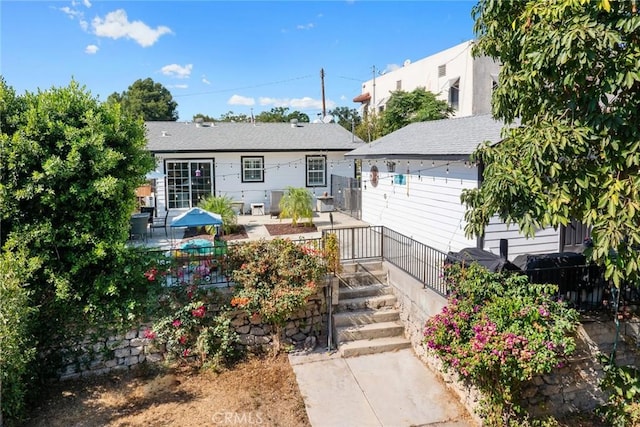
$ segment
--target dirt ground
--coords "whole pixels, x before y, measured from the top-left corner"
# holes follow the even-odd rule
[[[52,386],[47,397],[40,406],[32,411],[32,417],[23,425],[40,427],[142,426],[264,426],[301,427],[310,426],[295,377],[286,355],[281,355],[275,359],[270,356],[254,357],[220,373],[194,371],[186,368],[176,369],[166,369],[152,368],[132,374],[112,375],[59,383]]]
[[[271,236],[288,235],[304,234],[305,233],[315,232],[317,229],[315,225],[307,226],[309,225],[299,224],[294,226],[290,223],[280,223],[276,224],[266,224],[265,226],[269,232]]]

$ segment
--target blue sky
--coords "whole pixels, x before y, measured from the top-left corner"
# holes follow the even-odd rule
[[[362,83],[372,78],[372,67],[382,71],[401,65],[407,59],[414,61],[473,38],[472,1],[209,1],[4,1],[0,2],[0,74],[19,93],[68,85],[72,77],[103,101],[113,92],[122,92],[137,79],[151,78],[169,89],[177,103],[180,120],[190,120],[197,112],[217,117],[227,112],[254,114],[279,106],[307,113],[312,120],[322,111],[320,68],[325,70],[325,97],[327,110],[339,106],[358,108],[351,100],[360,93]]]

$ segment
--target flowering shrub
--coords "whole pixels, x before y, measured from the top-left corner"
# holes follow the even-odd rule
[[[505,275],[490,272],[476,264],[466,267],[458,265],[448,266],[446,277],[453,290],[448,299],[448,304],[439,314],[428,320],[424,332],[424,344],[442,360],[445,367],[458,373],[463,380],[468,380],[480,389],[485,399],[481,409],[486,425],[520,425],[518,418],[523,412],[520,406],[520,386],[535,375],[548,372],[561,365],[563,357],[574,352],[575,342],[569,335],[574,332],[577,325],[578,312],[551,298],[558,289],[553,285],[530,284],[525,276]]]
[[[235,246],[228,253],[228,263],[229,275],[237,286],[230,305],[245,310],[250,316],[259,315],[263,321],[275,327],[274,351],[278,353],[282,327],[292,314],[304,307],[309,297],[317,292],[317,284],[323,279],[327,269],[322,253],[315,248],[297,244],[287,239],[275,239],[269,241],[263,240]]]
[[[156,311],[160,318],[154,323],[152,328],[144,331],[144,337],[165,346],[168,359],[184,362],[195,360],[203,366],[209,365],[213,366],[229,364],[239,356],[238,337],[231,325],[231,321],[223,296],[214,290],[204,288],[196,279],[196,283],[181,281],[178,285],[167,287],[160,299]],[[209,308],[215,308],[217,313],[212,313]],[[155,274],[153,280],[163,275]],[[144,274],[150,279],[150,274]]]

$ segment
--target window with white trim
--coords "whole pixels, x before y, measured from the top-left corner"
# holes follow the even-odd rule
[[[190,208],[198,205],[202,199],[214,193],[213,160],[183,160],[181,161],[166,161],[167,181],[167,205],[169,209],[173,209]]]
[[[241,157],[242,169],[242,182],[264,182],[264,157],[260,156],[252,157],[245,157]]]
[[[306,183],[307,187],[321,187],[326,186],[326,156],[306,156]]]

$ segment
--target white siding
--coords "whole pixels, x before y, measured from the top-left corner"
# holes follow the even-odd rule
[[[364,160],[363,165],[362,219],[371,224],[384,226],[442,251],[456,251],[468,246],[476,246],[476,239],[466,239],[464,232],[464,208],[460,201],[460,193],[463,188],[475,187],[477,182],[477,168],[467,168],[462,161],[449,164],[447,174],[447,162],[437,162],[432,167],[431,162],[425,163],[421,166],[419,161],[398,161],[395,173],[388,173],[384,161],[378,161],[379,177],[378,186],[374,188],[369,181],[370,164]],[[406,181],[405,186],[393,182],[393,176],[404,173]],[[407,167],[411,173],[406,174]]]
[[[559,231],[549,227],[544,229],[538,230],[534,238],[528,239],[519,233],[519,229],[517,225],[513,224],[508,226],[502,222],[497,217],[493,217],[485,230],[484,245],[484,249],[496,254],[499,254],[500,239],[508,239],[508,257],[511,261],[517,256],[523,254],[533,254],[554,253],[559,251]]]
[[[236,201],[243,201],[245,211],[249,211],[250,203],[264,203],[266,212],[269,210],[270,194],[271,190],[284,190],[288,187],[306,187],[306,155],[326,156],[326,187],[308,187],[315,196],[321,196],[325,191],[330,192],[330,178],[332,173],[344,176],[354,176],[354,170],[353,161],[345,159],[343,152],[303,152],[265,153],[246,152],[240,153],[203,153],[156,154],[156,160],[160,171],[165,173],[165,162],[170,161],[191,159],[214,160],[215,184],[214,182],[215,196],[225,195]],[[242,156],[257,157],[264,157],[264,182],[242,182],[241,175],[242,171],[241,160]],[[158,179],[156,195],[158,202],[158,211],[164,211],[166,205],[166,197],[165,180]],[[171,216],[178,215],[181,211],[176,209],[171,211]]]

